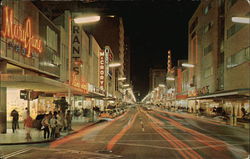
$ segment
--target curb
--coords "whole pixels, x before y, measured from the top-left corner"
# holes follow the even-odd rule
[[[82,128],[76,131],[73,131],[64,136],[54,139],[45,140],[39,141],[23,142],[11,143],[0,143],[0,146],[5,145],[23,145],[36,144],[49,143],[54,141],[59,140],[70,135],[77,133],[77,132],[85,129],[92,126],[100,123],[104,121],[99,120],[95,122],[90,124],[86,124],[86,126],[82,127]]]

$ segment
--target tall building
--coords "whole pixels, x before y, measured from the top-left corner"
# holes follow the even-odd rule
[[[123,21],[121,17],[102,17],[100,21],[94,25],[88,25],[85,27],[87,31],[93,35],[99,43],[102,48],[103,48],[107,45],[111,47],[114,55],[114,61],[119,62],[123,65],[120,67],[119,68],[119,76],[124,76],[124,54],[125,50],[124,30]]]
[[[131,46],[130,41],[128,37],[126,37],[125,40],[125,45],[124,49],[125,47],[124,56],[124,73],[126,78],[127,78],[126,80],[129,84],[131,80]]]
[[[189,75],[189,93],[188,91],[189,100],[188,105],[195,111],[202,109],[207,111],[207,113],[211,113],[211,107],[216,107],[221,108],[227,112],[225,113],[233,114],[235,116],[241,116],[241,108],[244,107],[249,111],[249,101],[246,99],[249,98],[249,53],[249,38],[250,33],[249,24],[241,24],[232,22],[232,16],[244,17],[249,16],[249,10],[250,8],[248,2],[244,0],[211,0],[209,1],[202,1],[190,20],[189,21],[189,46],[188,63],[193,64],[194,67],[188,69]]]
[[[150,67],[149,74],[149,90],[151,91],[155,88],[159,86],[159,84],[164,84],[165,86],[166,80],[166,71],[165,69],[151,68]]]

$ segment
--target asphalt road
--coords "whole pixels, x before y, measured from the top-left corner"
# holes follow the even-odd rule
[[[228,126],[223,123],[209,120],[182,113],[169,112],[157,110],[146,111],[138,106],[137,108],[132,108],[127,112],[121,116],[109,122],[103,122],[88,128],[80,131],[65,138],[61,139],[49,144],[18,146],[10,146],[0,147],[0,157],[2,152],[4,158],[17,159],[91,159],[108,159],[113,158],[136,159],[203,159],[243,159],[248,157],[249,153],[249,130],[241,128]]]

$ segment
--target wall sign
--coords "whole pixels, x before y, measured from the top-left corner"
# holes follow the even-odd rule
[[[1,32],[1,36],[12,40],[21,44],[22,48],[17,45],[17,46],[12,43],[8,43],[8,47],[11,46],[15,47],[18,51],[22,49],[22,53],[26,55],[27,57],[31,57],[32,56],[32,52],[33,50],[39,53],[41,53],[43,49],[42,47],[42,43],[41,39],[37,38],[36,37],[32,35],[32,30],[31,19],[29,18],[27,18],[24,24],[25,25],[15,24],[14,23],[13,9],[10,8],[6,6],[4,7],[3,8],[3,23],[2,27],[3,29]]]
[[[78,61],[80,61],[81,45],[81,30],[80,26],[76,25],[73,25],[72,32],[72,69],[75,74],[75,75],[79,75],[80,73],[80,64],[79,66]]]
[[[105,52],[102,50],[100,50],[99,53],[99,85],[100,89],[104,90],[105,76]]]

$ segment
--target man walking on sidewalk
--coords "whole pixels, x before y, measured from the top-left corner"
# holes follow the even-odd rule
[[[11,113],[12,119],[12,126],[13,134],[18,127],[19,127],[18,124],[19,116],[18,112],[14,109],[14,111],[13,109]]]
[[[47,139],[45,138],[49,139],[50,133],[49,125],[50,127],[49,120],[49,116],[47,113],[41,123],[44,128],[43,127],[44,133],[44,139]]]
[[[67,130],[70,131],[72,130],[71,124],[72,122],[72,116],[70,110],[68,110],[66,116],[67,126]]]

